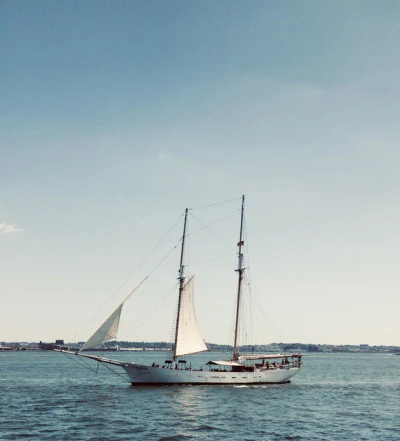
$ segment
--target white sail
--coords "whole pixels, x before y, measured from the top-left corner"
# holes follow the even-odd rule
[[[138,287],[143,283],[145,279],[135,286],[126,296],[123,300],[118,306],[89,339],[81,348],[80,351],[97,346],[101,344],[109,341],[116,338],[118,332],[120,317],[122,310],[124,304],[127,300]]]
[[[200,333],[196,317],[194,305],[194,277],[191,277],[184,286],[182,291],[179,315],[179,324],[177,332],[177,336],[176,349],[175,353],[177,357],[184,355],[207,351],[208,349]]]
[[[117,308],[107,319],[100,327],[89,339],[82,347],[79,351],[97,346],[101,344],[109,341],[116,338],[118,330],[121,312],[122,311],[123,303],[121,303]]]

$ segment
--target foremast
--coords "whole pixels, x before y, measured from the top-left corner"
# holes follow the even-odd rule
[[[238,266],[237,270],[238,276],[237,301],[236,309],[235,332],[234,336],[233,359],[235,361],[237,361],[239,357],[238,346],[238,338],[239,322],[240,312],[241,296],[243,275],[244,271],[243,262],[243,257],[242,248],[244,244],[243,237],[243,227],[244,209],[244,205],[245,197],[246,196],[242,195],[241,218],[240,229],[239,242],[237,243],[238,249]]]
[[[184,224],[182,240],[181,249],[180,261],[179,272],[179,278],[178,276],[179,283],[178,306],[177,310],[177,314],[175,334],[174,344],[173,361],[175,362],[177,358],[177,347],[179,327],[180,313],[182,294],[184,286],[185,279],[184,274],[184,267],[183,263],[184,255],[184,251],[186,234],[187,218],[188,212],[188,208],[186,208],[185,211]]]

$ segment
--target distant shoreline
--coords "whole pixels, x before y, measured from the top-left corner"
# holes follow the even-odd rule
[[[298,343],[271,343],[271,344],[247,346],[241,347],[241,352],[251,353],[252,352],[291,353],[295,352],[318,353],[333,353],[337,352],[344,353],[400,353],[400,346],[396,346],[376,345],[372,346],[367,344],[355,345],[308,344]],[[56,349],[67,349],[73,351],[79,351],[83,342],[66,343],[62,340],[56,340],[56,343],[32,342],[0,342],[0,352],[15,351],[50,351]],[[130,342],[123,341],[109,343],[103,347],[92,349],[89,351],[114,352],[118,351],[125,352],[166,352],[171,351],[171,344],[166,342]],[[232,352],[232,346],[207,343],[211,351],[228,352]]]

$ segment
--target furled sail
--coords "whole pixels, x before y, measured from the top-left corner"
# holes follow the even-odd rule
[[[208,349],[200,333],[196,317],[194,305],[194,277],[191,277],[184,286],[182,291],[179,315],[179,322],[175,354],[176,356],[180,356],[190,354],[207,351]]]
[[[103,323],[97,330],[81,348],[80,351],[97,346],[101,344],[109,341],[116,338],[117,336],[119,325],[121,312],[124,304],[137,288],[143,283],[145,279],[135,286],[126,296],[123,300],[118,306]]]

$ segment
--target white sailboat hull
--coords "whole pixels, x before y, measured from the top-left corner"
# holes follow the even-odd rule
[[[132,385],[170,385],[174,384],[178,385],[182,384],[193,385],[239,385],[262,384],[274,384],[285,383],[300,370],[300,367],[294,367],[279,369],[262,370],[257,368],[251,372],[214,371],[202,370],[185,370],[155,367],[141,365],[121,364],[121,367],[125,370],[128,375]]]
[[[124,369],[132,385],[152,385],[156,386],[167,385],[244,385],[277,384],[287,383],[291,377],[298,373],[302,365],[299,354],[292,357],[298,357],[298,360],[287,364],[281,364],[275,363],[271,366],[267,367],[268,363],[262,366],[247,366],[238,364],[232,365],[233,362],[228,361],[222,368],[190,369],[176,369],[172,367],[165,367],[143,365],[107,358],[100,356],[86,354],[64,350],[56,350],[56,351],[80,357],[88,358],[104,364],[110,364]],[[226,362],[220,362],[208,362],[214,366]],[[277,356],[270,356],[270,358],[277,358]]]

